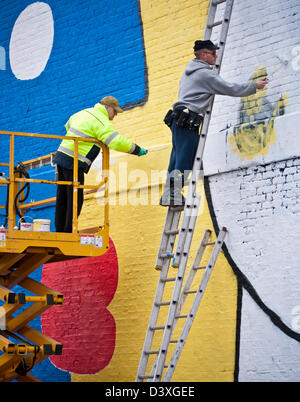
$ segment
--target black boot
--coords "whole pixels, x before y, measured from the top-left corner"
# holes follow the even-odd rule
[[[162,196],[159,202],[161,206],[167,206],[165,207],[174,206],[184,206],[185,202],[185,198],[182,194],[182,181],[181,177],[179,178],[171,178],[170,180],[170,184],[166,183]]]

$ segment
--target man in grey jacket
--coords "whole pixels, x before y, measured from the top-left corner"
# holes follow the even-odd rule
[[[194,50],[195,58],[188,63],[180,81],[178,97],[178,101],[173,104],[173,110],[169,111],[165,118],[165,123],[171,128],[172,134],[172,150],[169,163],[167,179],[163,194],[160,200],[160,205],[165,206],[169,206],[184,205],[185,200],[182,194],[182,188],[192,168],[199,141],[199,131],[205,111],[213,95],[217,94],[238,97],[244,97],[255,93],[257,89],[263,89],[268,82],[267,78],[240,84],[230,83],[223,80],[213,68],[216,63],[217,57],[217,47],[209,40],[204,41],[196,40],[194,46]]]

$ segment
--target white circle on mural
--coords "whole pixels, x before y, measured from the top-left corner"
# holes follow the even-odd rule
[[[41,2],[35,2],[25,8],[18,17],[14,25],[11,36],[9,48],[9,56],[11,68],[14,75],[21,80],[28,80],[36,78],[44,71],[50,56],[52,50],[54,34],[54,23],[51,9],[48,4]]]

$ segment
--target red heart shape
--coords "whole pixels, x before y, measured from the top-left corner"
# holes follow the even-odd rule
[[[53,364],[60,369],[79,374],[93,374],[97,373],[107,366],[113,355],[115,346],[116,332],[115,320],[107,308],[114,296],[118,281],[118,262],[116,250],[113,242],[110,238],[110,248],[105,254],[99,257],[90,257],[47,264],[43,264],[42,283],[50,288],[60,292],[64,295],[64,304],[60,306],[53,306],[41,315],[43,333],[48,336],[63,344],[63,353],[60,357],[54,355],[50,357]]]

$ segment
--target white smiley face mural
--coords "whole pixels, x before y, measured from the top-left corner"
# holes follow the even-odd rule
[[[236,377],[240,381],[299,381],[300,365],[296,358],[300,353],[300,328],[299,324],[300,286],[300,140],[299,132],[300,120],[300,74],[299,69],[300,19],[298,2],[294,0],[272,1],[272,6],[248,0],[235,3],[221,74],[228,81],[244,82],[250,79],[254,80],[263,75],[268,75],[270,82],[267,88],[253,96],[241,99],[225,97],[216,98],[204,159],[204,172],[206,176],[206,190],[211,214],[215,227],[228,226],[229,233],[224,250],[238,280],[239,290],[237,325]],[[248,22],[241,26],[240,21]],[[285,24],[281,23],[284,16]]]
[[[9,58],[12,71],[16,78],[20,80],[29,80],[38,77],[44,70],[46,66],[52,50],[54,35],[54,23],[51,9],[48,4],[41,2],[36,2],[26,7],[17,18],[12,31],[9,48]]]

